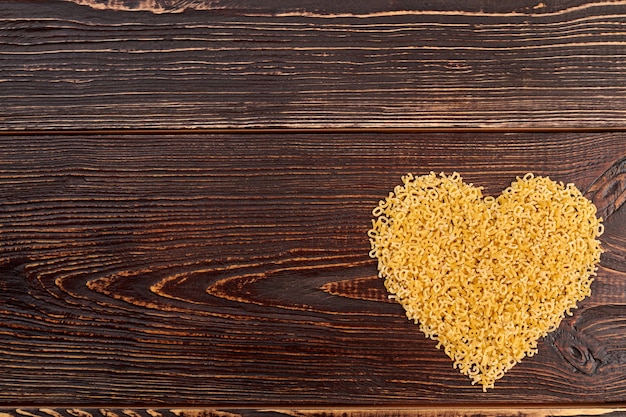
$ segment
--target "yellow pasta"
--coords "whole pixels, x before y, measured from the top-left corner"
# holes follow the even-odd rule
[[[565,314],[571,315],[578,302],[591,294],[591,285],[602,251],[598,238],[603,230],[602,220],[596,217],[596,207],[572,184],[565,185],[530,173],[515,181],[497,197],[483,197],[481,188],[465,183],[458,173],[437,175],[432,173],[422,176],[406,175],[392,193],[373,210],[372,228],[368,233],[371,245],[370,256],[378,260],[378,271],[388,291],[405,309],[407,316],[453,360],[453,366],[485,389],[494,387],[494,383],[523,358],[536,354],[538,340],[558,327]]]

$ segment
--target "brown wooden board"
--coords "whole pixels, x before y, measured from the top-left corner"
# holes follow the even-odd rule
[[[561,407],[543,408],[520,408],[514,409],[486,407],[482,408],[464,407],[456,407],[396,409],[361,409],[357,408],[341,409],[235,409],[179,408],[168,409],[160,408],[155,409],[121,408],[44,408],[35,409],[0,409],[0,416],[5,417],[152,417],[340,417],[478,417],[590,417],[594,416],[613,417],[623,417],[626,413],[626,408],[614,407],[597,407],[565,408]]]
[[[312,407],[508,407],[565,404],[571,412],[583,406],[605,407],[626,401],[626,220],[625,210],[626,136],[622,133],[497,134],[319,134],[228,135],[44,136],[1,136],[0,146],[0,405],[30,409],[60,406],[59,412],[76,407],[254,407],[262,409],[279,405],[293,409]],[[452,368],[452,362],[406,318],[401,307],[388,298],[373,259],[368,258],[371,211],[408,172],[426,173],[460,171],[466,181],[485,187],[485,194],[497,194],[518,176],[531,172],[578,185],[606,217],[602,240],[605,251],[592,294],[558,330],[540,342],[538,355],[523,360],[486,393]]]
[[[626,113],[626,44],[624,40],[625,2],[545,1],[450,1],[416,2],[407,1],[339,2],[335,1],[273,2],[265,0],[233,1],[141,1],[127,0],[25,1],[0,1],[0,130],[148,128],[174,129],[205,128],[451,128],[625,128]]]

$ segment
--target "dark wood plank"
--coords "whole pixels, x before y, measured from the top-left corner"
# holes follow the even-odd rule
[[[356,408],[344,409],[216,409],[197,408],[167,409],[163,408],[151,409],[123,408],[108,408],[74,408],[0,409],[0,417],[154,417],[474,417],[478,416],[485,417],[589,417],[593,416],[616,417],[622,417],[626,412],[626,408],[614,407],[575,408],[571,407],[533,408],[495,408],[457,407],[394,409],[360,409]]]
[[[556,402],[575,406],[626,401],[626,256],[623,172],[626,143],[625,134],[424,134],[91,136],[0,136],[0,405],[19,407],[108,404],[119,406],[285,406],[385,406],[515,404],[521,407]],[[450,361],[406,319],[400,306],[388,300],[373,259],[368,259],[371,210],[407,172],[461,171],[467,181],[485,186],[486,193],[497,194],[516,176],[531,171],[580,186],[608,216],[603,241],[607,249],[592,294],[557,332],[541,342],[538,355],[524,360],[486,394],[453,369]]]
[[[0,130],[147,128],[255,128],[278,127],[313,128],[382,128],[481,127],[510,128],[624,128],[626,117],[626,52],[623,34],[626,7],[624,3],[582,1],[528,2],[457,1],[413,2],[350,2],[320,1],[275,3],[267,0],[232,1],[190,1],[80,0],[84,5],[61,1],[0,1]]]
[[[502,0],[497,2],[482,0],[453,1],[449,0],[435,0],[418,4],[410,0],[396,0],[392,2],[381,0],[374,0],[366,2],[332,2],[325,0],[286,0],[279,2],[270,0],[111,0],[67,0],[77,4],[84,5],[99,10],[134,11],[147,11],[158,14],[165,13],[180,13],[191,10],[206,10],[213,11],[218,10],[230,15],[255,14],[273,15],[280,14],[317,14],[334,16],[339,15],[354,15],[359,16],[373,14],[384,14],[411,11],[433,11],[463,13],[487,13],[502,14],[515,13],[519,14],[538,13],[554,13],[566,8],[585,7],[589,2],[585,0],[559,0],[546,3],[527,0]]]

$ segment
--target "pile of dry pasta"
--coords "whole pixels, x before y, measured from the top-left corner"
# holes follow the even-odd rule
[[[598,238],[604,227],[596,216],[596,207],[572,184],[557,183],[548,178],[528,174],[516,180],[499,197],[483,197],[481,188],[465,183],[457,172],[451,175],[431,173],[423,176],[406,175],[392,193],[374,209],[373,227],[368,233],[371,245],[370,256],[378,260],[378,269],[388,291],[404,308],[408,317],[429,337],[437,341],[461,372],[486,389],[494,387],[494,383],[524,357],[536,353],[538,340],[558,327],[565,314],[571,315],[578,302],[591,294],[590,287],[602,252]]]

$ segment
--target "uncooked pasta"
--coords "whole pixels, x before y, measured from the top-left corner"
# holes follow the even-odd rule
[[[370,256],[378,260],[378,270],[390,295],[404,307],[407,316],[452,359],[454,367],[486,390],[522,359],[536,354],[538,340],[557,328],[566,314],[570,315],[580,301],[591,294],[591,285],[602,250],[597,237],[602,234],[603,226],[596,214],[596,207],[574,186],[531,174],[519,177],[496,198],[482,195],[482,188],[465,183],[458,173],[437,175],[432,173],[422,176],[405,175],[401,182],[373,211],[373,227],[368,233],[371,245]]]

